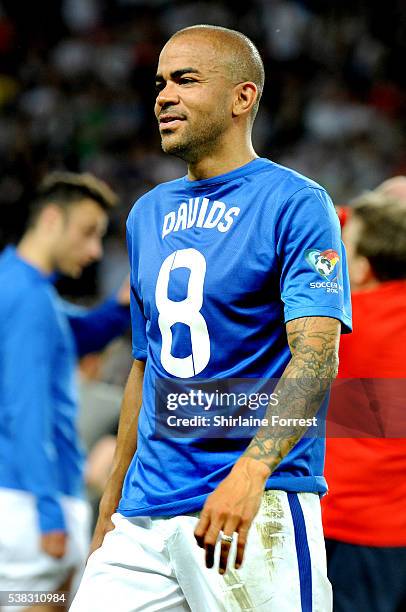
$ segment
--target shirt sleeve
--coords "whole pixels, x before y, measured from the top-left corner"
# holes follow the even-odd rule
[[[62,310],[67,317],[74,336],[78,355],[80,357],[86,354],[100,351],[110,342],[117,337],[125,333],[130,324],[130,309],[126,306],[121,305],[114,296],[93,309],[87,309],[76,306],[62,300]]]
[[[138,269],[138,252],[134,243],[132,224],[132,216],[130,215],[127,224],[127,245],[130,264],[130,282],[131,286],[130,299],[131,321],[132,333],[132,355],[136,360],[146,361],[147,357],[147,338],[146,331],[147,321],[144,314],[143,305],[139,290],[139,286],[137,277]]]
[[[52,399],[52,377],[55,346],[56,342],[53,324],[55,317],[49,296],[34,291],[27,300],[21,302],[13,313],[12,332],[7,338],[7,344],[5,348],[6,362],[3,367],[10,410],[10,431],[13,447],[13,464],[19,482],[24,489],[36,496],[40,531],[65,530],[65,522],[61,506],[58,484],[57,452],[55,447],[53,434],[55,414]]]
[[[349,282],[345,250],[341,237],[339,221],[332,202],[327,193],[322,188],[304,187],[291,196],[284,207],[277,224],[276,240],[280,272],[280,290],[284,308],[285,321],[307,316],[326,316],[341,320],[343,333],[351,331],[351,307]]]

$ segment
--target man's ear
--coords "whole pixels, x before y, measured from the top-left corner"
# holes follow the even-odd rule
[[[258,92],[257,87],[254,82],[247,82],[239,83],[235,88],[232,112],[233,112],[233,117],[235,117],[250,113],[256,101],[258,96]]]
[[[63,220],[63,211],[60,207],[55,204],[50,203],[50,204],[44,207],[40,214],[40,218],[39,220],[41,225],[51,231],[60,226]]]

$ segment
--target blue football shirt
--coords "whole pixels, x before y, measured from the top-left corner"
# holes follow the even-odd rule
[[[259,158],[229,173],[200,181],[191,181],[186,177],[160,185],[139,199],[130,213],[127,224],[128,247],[131,266],[133,349],[134,358],[146,361],[136,452],[127,472],[118,511],[127,516],[147,515],[152,516],[181,514],[201,509],[206,498],[227,475],[250,441],[169,437],[160,440],[155,434],[155,381],[159,378],[187,379],[274,378],[282,374],[290,358],[285,327],[287,321],[304,316],[327,316],[341,320],[343,331],[349,331],[351,324],[350,294],[344,247],[341,242],[339,222],[332,203],[324,189],[306,177],[263,158]],[[268,480],[266,487],[291,491],[326,492],[326,484],[323,476],[324,439],[315,437],[301,439]]]
[[[126,330],[129,324],[129,309],[119,304],[115,296],[92,310],[83,310],[60,299],[49,277],[19,255],[15,248],[9,246],[0,255],[0,416],[0,488],[23,490],[31,493],[36,497],[39,525],[42,532],[65,529],[66,525],[61,503],[61,496],[82,497],[84,492],[84,456],[77,432],[78,397],[76,379],[77,358],[89,352],[101,350],[108,342]]]

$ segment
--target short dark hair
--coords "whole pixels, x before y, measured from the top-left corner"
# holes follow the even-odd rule
[[[397,198],[381,193],[377,191],[364,193],[352,203],[352,215],[361,221],[361,227],[356,247],[357,253],[367,258],[377,279],[381,282],[406,278],[406,204]]]
[[[97,203],[104,210],[108,210],[116,205],[118,201],[118,197],[106,183],[100,179],[89,173],[76,173],[64,171],[56,171],[49,174],[43,179],[38,188],[33,201],[30,213],[29,224],[31,226],[35,223],[40,213],[48,204],[53,203],[60,207],[65,209],[83,199],[90,199]]]

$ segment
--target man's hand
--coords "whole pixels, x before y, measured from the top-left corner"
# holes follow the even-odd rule
[[[242,563],[248,532],[252,522],[259,509],[266,482],[270,474],[270,469],[260,461],[248,457],[241,457],[236,463],[230,473],[207,499],[202,511],[194,533],[198,545],[206,550],[206,566],[209,568],[213,567],[215,546],[221,530],[224,535],[231,536],[236,532],[238,536],[235,566],[237,570]],[[222,540],[219,567],[219,571],[222,575],[226,570],[231,543]]]
[[[56,530],[45,533],[41,535],[41,549],[46,553],[51,556],[55,558],[61,558],[65,555],[67,544],[67,535],[65,531],[60,530]]]
[[[117,294],[117,300],[120,305],[125,306],[129,306],[130,304],[130,279],[129,275],[128,275],[123,282]]]

